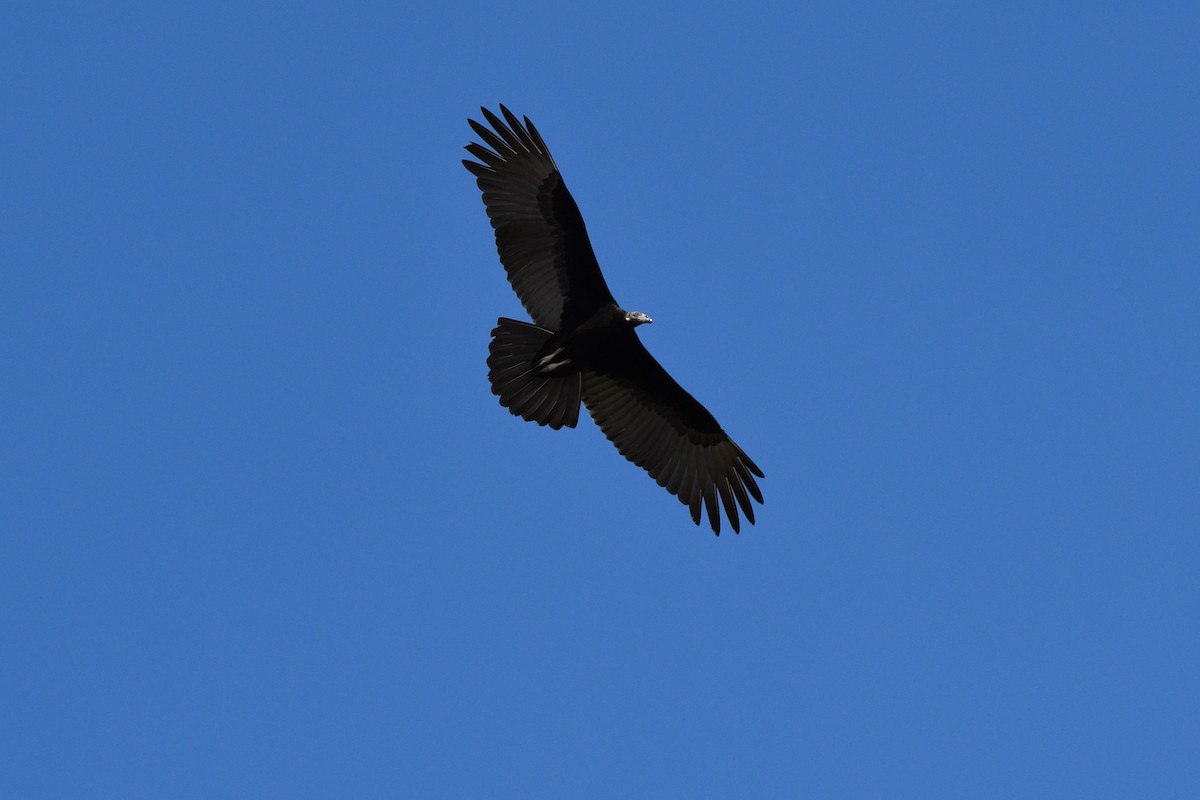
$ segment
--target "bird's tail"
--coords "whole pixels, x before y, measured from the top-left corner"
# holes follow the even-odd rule
[[[493,393],[499,396],[501,405],[522,418],[556,429],[575,426],[578,420],[581,395],[581,375],[577,370],[561,375],[551,374],[545,367],[553,361],[541,352],[554,332],[531,324],[501,317],[493,330],[488,359],[489,375]]]

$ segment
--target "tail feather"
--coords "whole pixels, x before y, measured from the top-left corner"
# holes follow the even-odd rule
[[[488,361],[489,375],[493,393],[499,396],[500,403],[514,414],[530,421],[556,429],[575,426],[578,422],[582,379],[580,373],[552,376],[536,370],[535,363],[542,348],[554,333],[531,324],[500,317],[497,327],[493,329]]]

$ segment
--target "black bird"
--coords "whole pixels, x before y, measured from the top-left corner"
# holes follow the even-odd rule
[[[512,414],[557,429],[576,426],[581,399],[598,425],[623,456],[638,465],[689,508],[694,522],[700,524],[702,501],[714,533],[721,531],[718,497],[735,532],[739,531],[738,505],[751,525],[755,521],[751,499],[764,502],[754,476],[765,477],[756,464],[735,444],[706,409],[674,380],[641,344],[634,327],[653,321],[644,313],[620,309],[610,293],[593,252],[582,217],[543,140],[527,116],[522,121],[501,104],[504,121],[484,107],[481,111],[491,129],[471,119],[469,125],[488,147],[472,142],[465,149],[481,163],[463,159],[463,164],[475,177],[495,233],[497,250],[510,282],[534,324],[501,317],[492,333],[488,362],[492,391]]]

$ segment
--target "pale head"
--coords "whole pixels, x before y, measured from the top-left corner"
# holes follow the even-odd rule
[[[653,320],[647,315],[638,311],[630,311],[625,313],[624,318],[626,322],[635,327],[642,324],[650,324]]]

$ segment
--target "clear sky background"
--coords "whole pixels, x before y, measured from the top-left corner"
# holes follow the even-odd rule
[[[1200,11],[1195,3],[620,3],[6,4],[0,18],[0,795],[6,798],[785,797],[1200,798],[1200,335]],[[537,122],[576,197],[616,299],[655,318],[642,340],[766,471],[757,526],[713,536],[584,421],[558,433],[512,418],[489,393],[484,359],[496,316],[523,316],[499,264],[479,193],[460,163],[478,105],[502,102]]]

